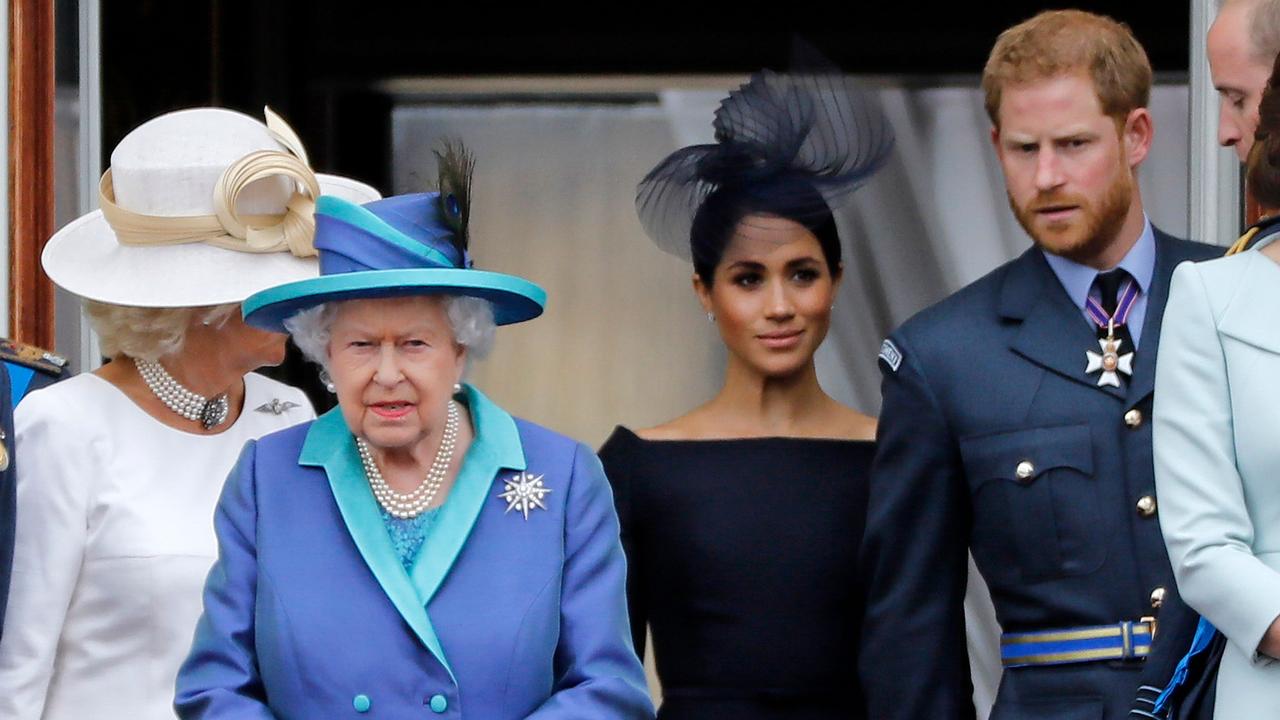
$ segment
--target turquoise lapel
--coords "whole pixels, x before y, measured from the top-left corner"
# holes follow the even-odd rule
[[[420,640],[453,676],[453,674],[425,608],[398,559],[365,475],[353,437],[341,414],[341,409],[336,407],[316,420],[307,435],[299,460],[300,465],[322,466],[327,474],[333,494],[349,533],[375,578],[398,611]]]
[[[464,545],[486,501],[490,501],[490,491],[499,472],[504,468],[518,471],[526,469],[526,461],[514,419],[475,388],[465,384],[465,401],[471,416],[475,436],[462,464],[461,469],[412,571],[413,584],[425,604],[429,603],[443,582]]]
[[[453,676],[439,639],[428,616],[427,607],[460,554],[489,494],[495,478],[503,468],[520,471],[527,467],[515,420],[480,392],[465,385],[465,401],[469,409],[475,434],[454,484],[409,577],[397,557],[366,478],[353,437],[337,407],[315,420],[307,435],[299,460],[300,465],[323,467],[347,529],[370,570],[390,600],[421,641]]]

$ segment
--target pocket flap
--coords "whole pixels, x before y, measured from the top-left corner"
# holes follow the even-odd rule
[[[1093,474],[1093,459],[1090,429],[1087,424],[1026,429],[963,439],[959,442],[961,453],[970,480],[975,486],[990,479],[1003,479],[1029,484],[1049,470],[1056,468],[1069,467],[1088,475]]]

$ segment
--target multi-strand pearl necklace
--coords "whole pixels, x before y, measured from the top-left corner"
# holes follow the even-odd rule
[[[229,412],[229,403],[227,393],[222,393],[210,399],[191,391],[174,379],[160,363],[135,358],[135,364],[144,382],[153,394],[171,410],[186,419],[200,422],[205,431],[226,422]]]
[[[460,416],[457,403],[450,400],[439,447],[425,478],[415,489],[407,493],[399,493],[389,486],[378,467],[368,446],[362,438],[356,437],[357,446],[371,490],[383,509],[398,519],[409,519],[420,515],[430,508],[452,464],[457,437]]]

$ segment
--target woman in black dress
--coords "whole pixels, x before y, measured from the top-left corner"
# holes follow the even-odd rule
[[[717,144],[682,148],[663,162],[641,183],[637,205],[646,230],[663,248],[693,259],[694,289],[729,351],[724,386],[711,401],[666,424],[635,432],[619,426],[599,452],[615,494],[629,566],[628,596],[636,648],[642,655],[647,628],[651,630],[664,699],[660,719],[819,720],[863,717],[856,677],[856,649],[862,610],[857,558],[866,504],[866,482],[874,447],[875,419],[838,404],[819,386],[813,356],[826,334],[842,271],[840,241],[830,206],[881,166],[893,144],[890,129],[872,105],[838,74],[762,74],[724,100],[715,120]]]

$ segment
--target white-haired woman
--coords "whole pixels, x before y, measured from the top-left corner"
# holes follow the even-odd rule
[[[219,491],[244,442],[315,416],[303,393],[251,371],[283,360],[285,336],[246,326],[239,314],[240,302],[250,293],[283,280],[315,275],[315,261],[299,258],[311,244],[308,198],[322,189],[367,198],[377,197],[367,186],[337,178],[317,179],[307,168],[292,133],[273,115],[267,125],[239,113],[205,108],[164,115],[137,128],[118,145],[102,184],[101,210],[74,221],[51,239],[42,261],[51,279],[82,298],[109,364],[30,394],[15,414],[17,449],[25,457],[17,476],[17,523],[12,587],[0,647],[0,717],[8,719],[173,718],[172,687],[200,613],[200,589],[216,555],[211,518]]]
[[[592,718],[600,720],[652,718],[653,710],[627,624],[624,559],[610,489],[594,453],[577,442],[512,416],[461,380],[468,358],[483,353],[495,326],[531,319],[542,313],[543,290],[517,277],[472,269],[466,250],[466,194],[448,191],[394,197],[361,206],[322,196],[316,214],[322,277],[266,290],[245,301],[246,322],[269,329],[288,327],[308,354],[323,366],[340,406],[315,421],[250,443],[229,480],[215,517],[220,554],[205,591],[205,610],[190,657],[179,674],[176,706],[184,719],[325,718],[372,712],[388,718],[420,717],[425,712],[479,720]],[[445,178],[469,175],[469,164],[452,155]]]

